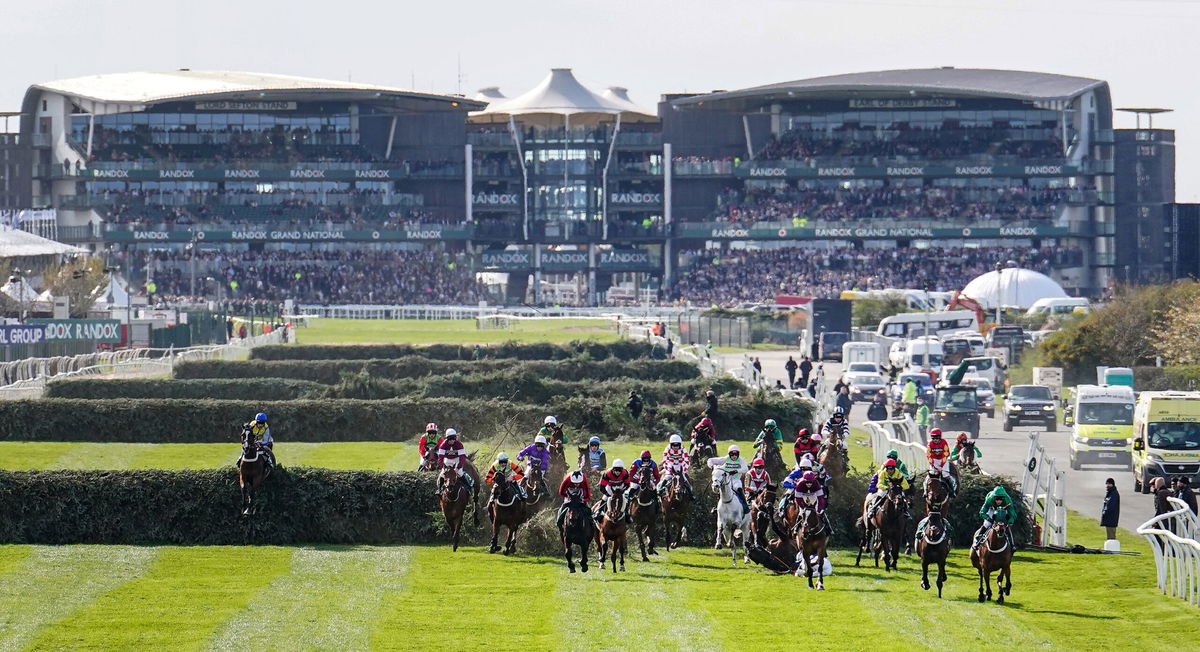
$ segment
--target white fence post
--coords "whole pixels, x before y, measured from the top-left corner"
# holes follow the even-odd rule
[[[1155,558],[1158,586],[1163,593],[1182,599],[1195,606],[1200,606],[1200,543],[1195,539],[1200,530],[1200,524],[1186,503],[1174,497],[1166,498],[1176,509],[1153,518],[1137,528],[1137,532],[1149,541]]]
[[[1021,490],[1029,510],[1036,522],[1040,520],[1041,526],[1041,535],[1036,544],[1041,545],[1065,546],[1067,533],[1066,511],[1065,507],[1066,477],[1065,472],[1057,471],[1055,458],[1047,456],[1045,449],[1040,444],[1040,433],[1034,432],[1029,435],[1030,444],[1022,475]]]

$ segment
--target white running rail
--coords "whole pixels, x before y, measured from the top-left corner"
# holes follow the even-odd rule
[[[176,362],[219,359],[226,360],[239,359],[258,345],[283,343],[285,330],[281,329],[265,335],[231,340],[228,344],[177,349],[133,349],[61,358],[33,358],[10,363],[21,377],[14,382],[0,387],[0,400],[36,399],[42,397],[49,382],[71,378],[86,377],[131,378],[170,375]],[[295,341],[290,334],[285,341]]]
[[[920,443],[917,428],[911,417],[906,415],[902,418],[882,421],[867,421],[863,423],[870,436],[874,462],[877,467],[882,466],[889,450],[896,450],[899,456],[898,460],[908,468],[911,474],[926,468],[926,447]]]
[[[1030,444],[1021,485],[1021,490],[1028,508],[1036,521],[1041,521],[1041,533],[1038,545],[1066,546],[1066,532],[1067,526],[1065,500],[1066,484],[1066,473],[1055,469],[1055,458],[1048,456],[1045,450],[1040,444],[1040,432],[1030,433]]]
[[[1177,509],[1157,516],[1138,527],[1136,531],[1148,540],[1153,551],[1157,570],[1157,580],[1160,590],[1165,594],[1182,599],[1195,606],[1200,607],[1200,543],[1196,540],[1200,532],[1200,524],[1186,503],[1175,497],[1166,498]]]

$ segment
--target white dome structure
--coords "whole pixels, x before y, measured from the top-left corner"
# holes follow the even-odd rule
[[[998,305],[1003,308],[1014,308],[1027,309],[1040,299],[1047,298],[1064,298],[1069,296],[1059,284],[1044,274],[1023,268],[1005,268],[999,271],[991,271],[977,277],[971,281],[962,289],[961,294],[969,297],[980,303],[984,309],[995,309]]]

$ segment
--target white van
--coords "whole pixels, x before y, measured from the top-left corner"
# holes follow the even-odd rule
[[[910,371],[919,371],[925,369],[939,370],[943,364],[944,352],[942,343],[937,337],[927,336],[909,340],[906,351],[906,369]]]
[[[1067,297],[1063,298],[1045,298],[1035,301],[1027,311],[1027,315],[1043,314],[1054,315],[1070,314],[1077,312],[1087,313],[1090,309],[1090,303],[1087,298],[1079,297]]]
[[[865,362],[880,363],[880,344],[873,342],[845,342],[842,347],[842,364],[846,365],[852,362]]]
[[[1003,382],[1006,376],[1005,370],[1005,366],[1000,358],[989,356],[966,358],[962,361],[969,365],[969,374],[975,377],[984,378],[990,381],[992,385],[998,393],[1002,391],[1003,386]]]
[[[975,313],[969,310],[955,310],[933,312],[903,313],[886,317],[880,321],[876,333],[882,336],[904,339],[908,339],[919,331],[923,335],[934,335],[942,332],[969,329],[978,332],[979,325]]]

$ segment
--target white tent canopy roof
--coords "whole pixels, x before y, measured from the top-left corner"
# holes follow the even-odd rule
[[[999,271],[991,271],[976,277],[965,286],[961,293],[977,301],[986,309],[995,309],[998,305],[1003,308],[1012,307],[1026,309],[1039,299],[1048,298],[1062,298],[1068,296],[1061,286],[1046,275],[1031,270],[1019,268],[1006,268]]]
[[[87,250],[57,242],[25,231],[4,226],[0,226],[0,258],[29,257],[88,253]]]
[[[99,285],[93,293],[97,298],[93,308],[99,308],[124,307],[130,304],[130,297],[129,293],[123,284],[123,280],[117,274],[112,274],[109,278],[108,285]]]
[[[6,280],[6,283],[0,287],[0,292],[15,301],[25,303],[36,301],[38,300],[38,294],[29,284],[25,279],[17,277],[16,280]]]
[[[507,99],[507,97],[501,92],[499,87],[493,86],[479,89],[473,99],[477,101],[488,102],[494,102]]]
[[[473,115],[509,115],[514,116],[540,114],[550,114],[566,116],[580,114],[600,114],[615,115],[628,112],[654,116],[637,109],[630,103],[612,101],[592,91],[579,82],[569,68],[555,68],[534,88],[514,98],[493,102],[484,110]]]

